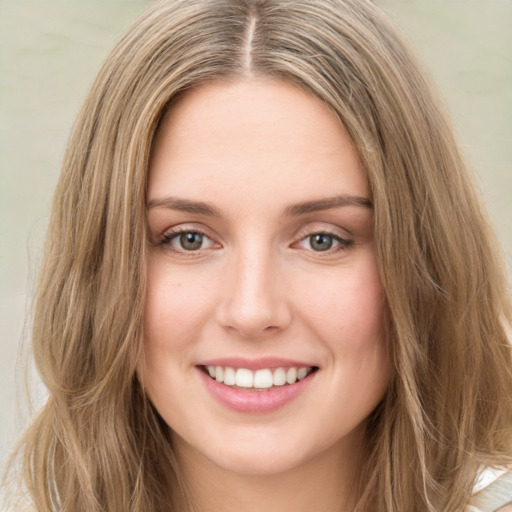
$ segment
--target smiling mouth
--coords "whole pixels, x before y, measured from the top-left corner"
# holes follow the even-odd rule
[[[254,371],[246,368],[235,368],[227,366],[216,366],[204,365],[200,367],[203,372],[218,383],[222,383],[232,388],[248,391],[267,391],[292,385],[304,379],[309,375],[319,369],[315,366],[299,367],[294,366],[286,368],[282,367],[270,369],[270,368],[259,369]]]

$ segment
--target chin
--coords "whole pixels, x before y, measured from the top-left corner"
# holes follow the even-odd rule
[[[271,431],[265,436],[251,428],[243,432],[230,432],[219,439],[214,436],[202,439],[197,443],[190,444],[180,436],[176,436],[173,443],[181,459],[195,460],[202,459],[201,465],[203,469],[211,465],[226,472],[242,475],[271,475],[285,472],[299,466],[315,455],[314,450],[308,450],[302,436],[294,440],[281,436],[273,436]]]
[[[241,475],[252,475],[257,476],[274,475],[291,470],[300,466],[303,461],[296,456],[287,456],[286,454],[278,453],[274,452],[276,451],[262,454],[261,452],[256,455],[248,453],[241,454],[239,453],[229,453],[222,457],[217,457],[213,462],[224,470]]]

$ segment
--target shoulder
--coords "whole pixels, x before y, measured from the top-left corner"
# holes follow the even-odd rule
[[[467,507],[465,512],[512,512],[512,471],[504,469],[486,468],[480,472],[474,487],[474,493]]]

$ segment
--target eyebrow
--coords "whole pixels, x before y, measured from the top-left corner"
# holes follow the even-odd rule
[[[173,197],[166,197],[149,201],[147,207],[148,210],[153,208],[160,207],[191,213],[195,213],[210,216],[221,217],[220,212],[212,206],[204,202],[193,201],[185,199],[180,199]]]
[[[351,206],[355,206],[370,209],[373,207],[372,203],[369,199],[354,195],[345,194],[327,198],[303,202],[288,206],[284,211],[284,216],[298,216],[314,212],[327,210],[340,207]],[[185,212],[217,217],[222,217],[220,211],[208,203],[172,197],[164,197],[148,201],[147,209],[162,207]]]
[[[285,216],[296,216],[314,212],[327,210],[339,207],[352,206],[362,207],[370,210],[373,206],[372,203],[369,199],[354,195],[344,194],[328,198],[303,202],[293,205],[292,205],[285,209]]]

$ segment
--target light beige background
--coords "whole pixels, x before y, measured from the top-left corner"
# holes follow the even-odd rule
[[[21,390],[21,371],[15,379],[17,352],[27,314],[28,302],[34,282],[47,223],[50,202],[67,138],[75,115],[99,66],[118,37],[150,2],[122,0],[0,0],[0,324],[2,336],[0,346],[0,463],[5,457],[25,421],[16,408],[16,387]],[[505,251],[510,269],[512,258],[512,136],[512,0],[377,0],[400,25],[432,72],[452,111],[454,121],[477,175],[477,180]]]

